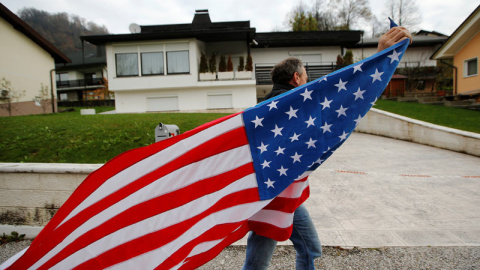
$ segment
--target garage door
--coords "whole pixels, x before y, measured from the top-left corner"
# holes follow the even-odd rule
[[[169,97],[153,97],[147,98],[147,111],[174,111],[179,110],[178,100],[178,96],[173,96]]]
[[[232,98],[232,94],[209,94],[208,97],[208,109],[218,109],[229,108],[233,108]]]

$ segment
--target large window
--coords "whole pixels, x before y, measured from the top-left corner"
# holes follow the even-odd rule
[[[465,61],[465,77],[473,76],[478,75],[478,58],[474,58]]]
[[[142,76],[145,75],[163,75],[164,73],[164,65],[163,52],[152,52],[150,53],[141,53],[142,69]]]
[[[170,74],[183,74],[188,73],[190,72],[189,67],[189,52],[187,51],[169,51],[171,52],[167,52],[167,73]]]
[[[119,53],[121,54],[116,54],[116,69],[117,77],[133,76],[137,76],[139,75],[138,66],[138,54],[136,53]]]

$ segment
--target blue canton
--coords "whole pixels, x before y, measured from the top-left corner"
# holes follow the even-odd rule
[[[250,146],[261,200],[274,198],[306,171],[315,169],[327,159],[350,135],[358,124],[385,89],[408,45],[410,40],[405,40],[368,58],[278,96],[263,102],[254,107],[247,109],[243,114],[244,123]]]

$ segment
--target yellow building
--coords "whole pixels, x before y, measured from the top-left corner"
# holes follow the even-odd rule
[[[462,23],[442,46],[433,54],[432,58],[437,60],[448,59],[453,59],[454,71],[454,95],[476,95],[480,94],[479,57],[480,59],[480,7],[479,5],[468,18]]]

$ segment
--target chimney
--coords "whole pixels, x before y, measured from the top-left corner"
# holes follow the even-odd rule
[[[195,10],[195,15],[192,22],[192,27],[197,28],[209,28],[209,27],[211,23],[211,18],[210,20],[208,9],[202,9],[198,10]]]

